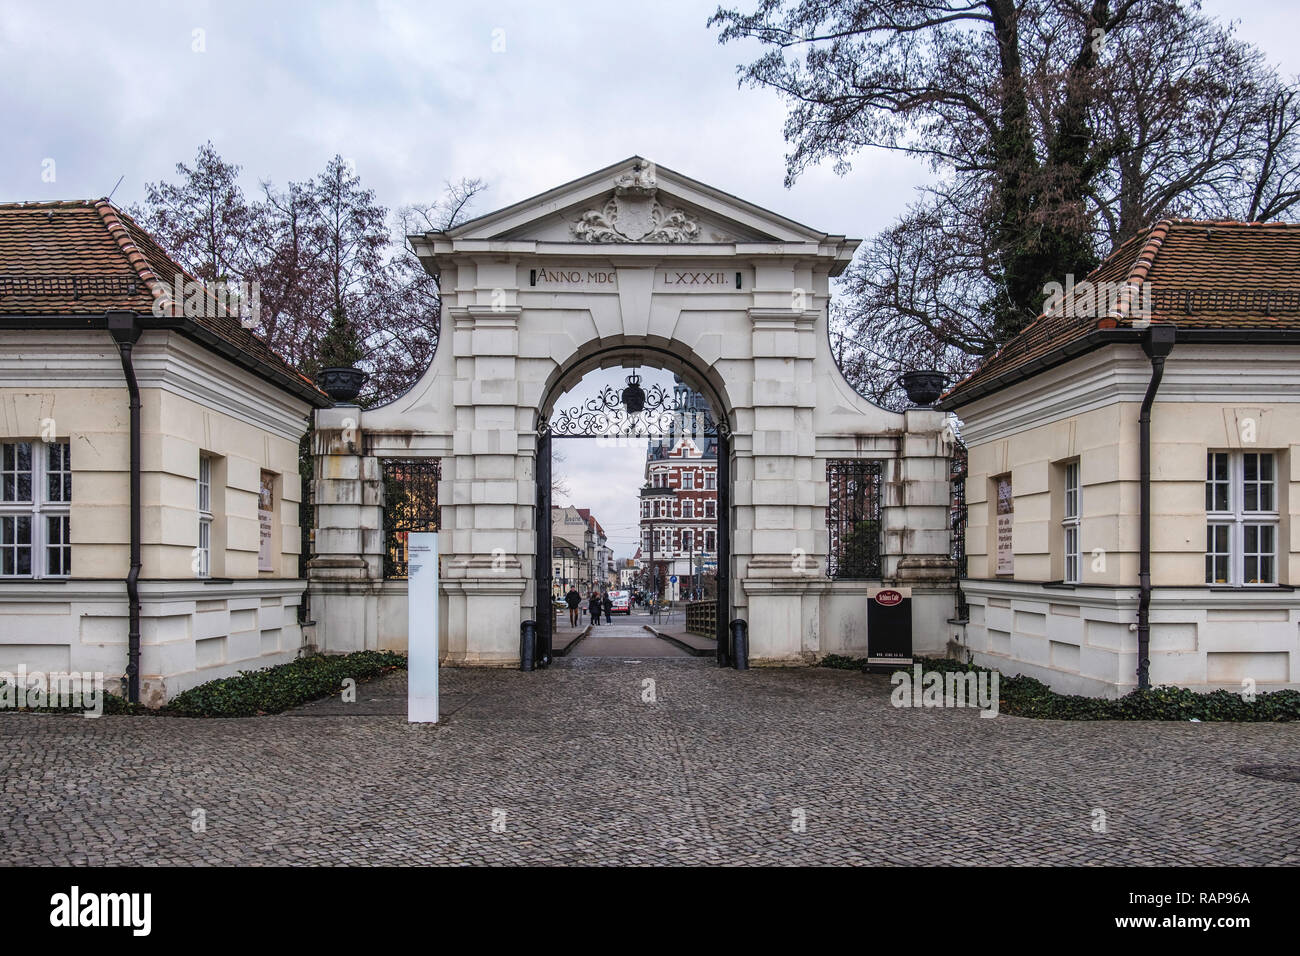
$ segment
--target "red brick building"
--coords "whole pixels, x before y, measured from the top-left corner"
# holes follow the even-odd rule
[[[646,481],[640,504],[641,547],[638,559],[645,572],[644,581],[649,588],[653,560],[663,578],[678,576],[677,585],[664,581],[664,595],[675,600],[688,595],[697,585],[692,576],[699,571],[699,582],[716,571],[717,553],[717,441],[711,437],[680,435],[651,441],[648,448],[645,475]],[[674,389],[678,408],[705,408],[702,397],[679,381]]]

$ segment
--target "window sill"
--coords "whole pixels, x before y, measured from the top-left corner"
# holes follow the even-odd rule
[[[1208,584],[1203,586],[1211,591],[1220,592],[1293,592],[1297,589],[1293,586],[1276,584],[1272,585],[1234,585]]]

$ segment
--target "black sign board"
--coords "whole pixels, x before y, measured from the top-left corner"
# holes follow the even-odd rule
[[[868,598],[867,626],[868,662],[872,664],[912,664],[912,599],[908,588],[881,588],[872,590]]]

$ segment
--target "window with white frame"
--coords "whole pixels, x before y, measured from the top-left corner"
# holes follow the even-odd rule
[[[211,484],[212,460],[210,456],[201,455],[199,461],[199,473],[197,487],[198,534],[196,573],[200,577],[209,577],[211,572],[211,530],[213,517],[211,503]]]
[[[685,499],[682,503],[682,517],[687,518],[694,518],[694,502],[690,499]]]
[[[1279,520],[1275,455],[1262,452],[1208,452],[1205,489],[1207,520],[1205,559],[1205,583],[1232,586],[1256,586],[1277,584],[1277,549]]]
[[[716,518],[716,502],[711,499],[707,499],[704,503],[704,518]]]
[[[705,476],[705,490],[716,490],[716,473],[712,472],[708,472]]]
[[[70,457],[70,444],[66,442],[12,441],[0,443],[0,577],[50,578],[67,577],[71,572],[70,509],[72,495]]]
[[[1067,583],[1079,583],[1081,579],[1081,550],[1080,527],[1081,503],[1080,466],[1077,460],[1064,465],[1064,500],[1063,515],[1064,571],[1063,580]]]
[[[682,487],[685,490],[694,490],[694,472],[687,471],[682,473],[682,478],[683,482]]]
[[[715,545],[715,532],[712,530],[705,530],[705,541],[704,550],[707,552],[713,552],[716,550]]]
[[[683,530],[681,534],[682,546],[683,551],[689,551],[693,550],[694,537],[691,530]]]

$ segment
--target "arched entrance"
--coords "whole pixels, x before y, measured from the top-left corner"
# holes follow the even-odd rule
[[[337,407],[317,414],[314,554],[309,568],[318,645],[328,650],[405,646],[405,583],[384,580],[386,462],[438,458],[443,647],[450,662],[508,666],[518,662],[520,622],[543,619],[548,594],[539,587],[539,554],[546,554],[537,488],[539,449],[548,439],[548,402],[601,364],[665,367],[689,379],[715,407],[727,446],[728,534],[727,604],[717,621],[748,620],[751,660],[804,663],[827,653],[861,654],[866,648],[866,589],[882,583],[912,587],[917,650],[941,652],[953,608],[947,469],[951,440],[941,413],[925,408],[892,413],[867,402],[844,381],[831,352],[827,326],[831,279],[847,267],[858,242],[803,226],[702,183],[635,157],[447,231],[410,237],[413,248],[440,284],[443,308],[440,343],[429,370],[407,394],[380,409]],[[842,560],[848,547],[871,560]]]
[[[538,660],[549,664],[553,653],[552,615],[544,609],[543,596],[553,593],[552,491],[551,460],[552,443],[584,438],[667,440],[685,436],[711,448],[716,460],[716,586],[714,615],[717,664],[724,666],[731,662],[728,625],[731,612],[731,428],[725,400],[684,356],[645,344],[629,344],[602,349],[558,372],[539,411],[536,477],[537,499],[537,545],[534,582],[538,613]],[[607,386],[572,408],[555,409],[556,399],[591,369],[613,366],[635,369],[655,367],[671,371],[707,402],[706,408],[685,407],[656,385],[647,394],[632,376],[627,380],[640,394],[636,398]]]

